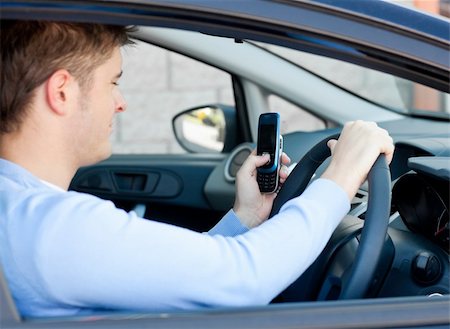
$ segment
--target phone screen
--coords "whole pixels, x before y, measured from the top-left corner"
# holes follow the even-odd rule
[[[257,145],[258,145],[257,153],[260,155],[264,153],[270,153],[270,162],[261,167],[264,168],[269,168],[273,165],[275,153],[276,143],[276,126],[273,124],[264,124],[259,127],[260,130],[258,136],[258,141]]]

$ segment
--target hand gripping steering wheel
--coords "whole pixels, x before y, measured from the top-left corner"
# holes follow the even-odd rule
[[[366,215],[358,249],[347,280],[342,283],[339,299],[352,299],[363,298],[367,292],[374,278],[377,265],[381,255],[386,236],[388,224],[389,224],[391,185],[390,171],[384,155],[380,155],[371,169],[368,175],[369,195]],[[277,214],[284,203],[293,198],[301,194],[306,188],[311,178],[317,169],[331,154],[327,144],[328,140],[339,138],[339,133],[326,138],[314,146],[300,161],[291,173],[283,185],[276,198],[269,218]]]

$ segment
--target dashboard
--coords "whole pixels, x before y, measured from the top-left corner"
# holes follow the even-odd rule
[[[406,227],[411,231],[421,234],[449,252],[449,204],[450,158],[446,157],[414,157],[408,159],[409,166],[412,170],[398,179],[393,188],[392,195],[392,202],[398,211]]]

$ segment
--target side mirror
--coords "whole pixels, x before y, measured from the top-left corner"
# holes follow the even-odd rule
[[[175,136],[180,145],[189,152],[198,153],[216,153],[227,152],[233,148],[236,144],[236,123],[235,108],[233,107],[221,104],[216,104],[190,109],[182,112],[174,117],[172,123]]]

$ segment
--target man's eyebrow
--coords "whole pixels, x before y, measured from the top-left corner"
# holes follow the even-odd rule
[[[118,73],[115,77],[115,79],[118,79],[122,76],[123,72],[121,69],[120,73]]]

